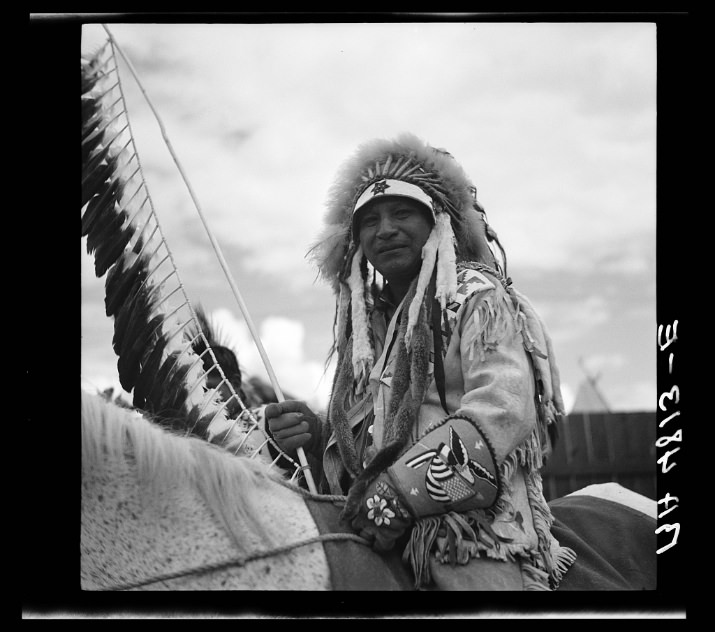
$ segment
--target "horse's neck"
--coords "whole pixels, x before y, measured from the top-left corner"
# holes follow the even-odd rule
[[[169,484],[158,484],[147,478],[145,458],[141,458],[144,477],[140,476],[134,456],[107,451],[102,462],[88,461],[82,471],[82,526],[81,530],[82,586],[87,589],[108,587],[229,560],[263,551],[273,551],[276,546],[299,542],[319,534],[301,495],[277,482],[247,477],[248,468],[223,466],[244,464],[211,446],[192,440],[191,453],[197,458],[192,475],[159,478]],[[148,588],[234,589],[238,590],[257,589],[327,588],[329,576],[321,544],[299,547],[286,555],[276,555],[223,571],[174,580],[165,586],[153,584]],[[182,450],[190,442],[167,435],[161,440],[180,443]],[[265,532],[273,529],[275,536],[273,544],[265,540]],[[247,485],[257,486],[252,495],[243,494]],[[135,424],[147,424],[146,420],[138,419]]]
[[[83,479],[81,544],[83,569],[88,584],[83,587],[89,589],[101,587],[106,581],[110,586],[174,572],[200,564],[225,559],[238,552],[235,545],[198,498],[182,485],[154,494],[138,485],[135,468],[128,463],[115,460],[110,468],[89,471]]]

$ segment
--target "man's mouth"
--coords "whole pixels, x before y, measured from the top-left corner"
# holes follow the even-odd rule
[[[397,250],[401,249],[405,247],[405,245],[399,244],[394,244],[392,245],[386,246],[382,248],[378,249],[378,254],[384,254]]]

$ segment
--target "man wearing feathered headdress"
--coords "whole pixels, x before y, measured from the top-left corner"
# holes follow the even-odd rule
[[[402,550],[402,558],[411,567],[417,587],[448,589],[554,589],[576,556],[570,549],[561,547],[551,534],[552,515],[543,495],[540,470],[550,445],[550,432],[563,412],[558,373],[548,332],[526,298],[515,290],[506,276],[506,257],[476,198],[476,189],[451,155],[428,145],[413,135],[405,134],[394,140],[376,140],[363,145],[341,170],[331,192],[324,231],[310,252],[323,278],[331,284],[337,301],[333,352],[337,354],[337,367],[326,418],[318,418],[303,402],[287,401],[265,407],[267,430],[288,455],[303,446],[323,492],[347,496],[342,517],[378,551]]]

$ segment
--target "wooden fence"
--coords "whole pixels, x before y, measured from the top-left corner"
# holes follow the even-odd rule
[[[620,413],[574,413],[565,418],[559,426],[559,437],[554,452],[542,472],[546,500],[552,500],[593,483],[616,482],[627,488],[656,500],[656,412],[626,412]]]

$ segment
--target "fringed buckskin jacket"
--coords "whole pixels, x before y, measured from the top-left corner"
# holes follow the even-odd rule
[[[557,371],[550,338],[542,322],[527,299],[480,264],[458,264],[458,297],[441,312],[443,389],[434,376],[434,344],[431,353],[427,381],[429,385],[412,428],[408,447],[450,415],[460,414],[477,421],[493,449],[501,478],[500,493],[493,507],[456,514],[452,512],[420,519],[412,528],[402,559],[411,564],[417,586],[446,589],[470,589],[459,577],[480,570],[474,558],[484,557],[504,561],[519,561],[525,590],[554,590],[577,556],[570,548],[561,547],[551,533],[552,516],[543,494],[540,470],[550,449],[548,427],[564,414]],[[397,350],[403,334],[399,325],[408,297],[397,307],[382,302],[371,309],[371,326],[377,359],[369,377],[368,391],[352,398],[347,414],[347,423],[364,464],[382,447],[385,417],[389,407]],[[323,493],[343,495],[351,482],[338,450],[338,438],[327,419],[321,417],[321,437],[306,454],[311,470]],[[255,414],[265,424],[262,406]]]
[[[429,364],[428,388],[412,431],[410,445],[449,414],[463,414],[477,421],[491,443],[501,475],[501,493],[492,509],[472,511],[466,516],[443,515],[421,521],[414,527],[409,545],[413,569],[425,583],[445,574],[439,564],[455,560],[467,566],[472,558],[483,555],[496,560],[519,560],[525,589],[547,590],[555,588],[575,557],[572,550],[560,547],[551,534],[552,515],[543,495],[540,469],[549,446],[547,428],[563,410],[550,340],[540,320],[527,300],[496,278],[471,267],[459,267],[457,298],[442,311],[442,343],[445,411],[434,375],[434,349]],[[404,300],[388,321],[380,304],[372,309],[371,322],[377,357],[366,394],[354,400],[346,415],[361,457],[367,459],[382,446],[383,422],[389,406],[397,345],[400,337],[399,322],[403,314]],[[324,425],[322,468],[328,493],[345,494],[345,471],[339,452],[335,433]],[[457,551],[449,551],[450,541]]]

